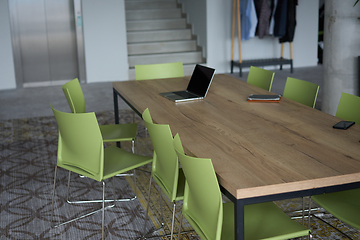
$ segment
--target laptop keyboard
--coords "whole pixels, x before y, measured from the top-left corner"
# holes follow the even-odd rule
[[[193,94],[188,92],[184,92],[180,91],[181,92],[176,92],[175,94],[185,98],[192,97],[197,97],[197,96]]]

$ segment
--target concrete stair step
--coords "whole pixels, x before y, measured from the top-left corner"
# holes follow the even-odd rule
[[[126,13],[126,20],[143,20],[158,19],[162,19],[181,18],[182,14],[181,9],[177,8],[174,8],[170,9],[156,9],[136,10],[127,10]]]
[[[125,1],[125,9],[128,10],[133,10],[152,9],[163,9],[176,8],[177,6],[176,0],[170,0],[172,1],[166,0],[162,0],[146,1],[136,0],[134,1]]]
[[[183,61],[185,75],[191,75],[196,63],[202,63],[206,61],[202,56],[202,53],[196,43],[196,38],[192,35],[191,28],[186,21],[186,16],[182,14],[181,7],[178,5],[176,0],[125,0],[128,51],[129,73],[130,79],[135,79],[134,65],[149,64],[174,62]]]
[[[195,67],[196,64],[185,64],[183,65],[184,71],[184,76],[191,76]],[[135,70],[134,68],[130,68],[128,72],[129,74],[129,78],[130,80],[134,80],[136,79],[135,76]],[[199,63],[205,65],[207,64],[205,63]]]
[[[171,41],[161,42],[139,43],[132,43],[127,45],[128,49],[128,55],[149,54],[165,53],[174,52],[185,52],[196,51],[197,49],[196,40],[185,40],[183,41]]]
[[[149,31],[127,32],[127,41],[129,45],[129,43],[150,42],[162,41],[183,40],[188,40],[192,39],[191,29],[173,29],[175,30],[171,30]]]
[[[204,62],[203,60],[201,51],[194,51],[192,52],[171,53],[163,54],[159,54],[139,55],[135,55],[129,56],[129,67],[131,68],[135,66],[135,65],[150,64],[163,63],[174,62],[178,62],[180,61],[184,63],[182,64],[193,64],[197,63]]]
[[[144,20],[130,20],[126,22],[127,30],[128,32],[133,31],[159,30],[176,29],[185,29],[187,26],[186,19],[182,18],[177,18],[179,19],[164,19]]]

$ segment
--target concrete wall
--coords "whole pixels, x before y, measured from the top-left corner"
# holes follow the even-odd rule
[[[192,24],[194,33],[199,36],[199,44],[206,50],[207,64],[216,68],[218,72],[230,72],[231,48],[232,5],[233,0],[225,0],[221,1],[213,0],[201,0],[195,2],[202,2],[202,4],[194,4],[194,1],[188,0],[178,0],[178,2],[183,4],[183,10],[187,15],[189,23]],[[293,46],[293,61],[294,67],[304,67],[317,65],[318,18],[319,1],[311,0],[300,0],[297,9],[297,24]],[[281,47],[277,38],[271,36],[267,36],[262,39],[256,37],[246,41],[241,42],[242,59],[275,58],[280,57]],[[236,32],[234,54],[234,60],[239,60],[239,53],[237,33]],[[284,58],[290,58],[290,48],[288,43],[284,44]],[[204,12],[205,5],[206,7],[206,21],[204,21],[200,13]],[[266,67],[271,69],[273,67]]]
[[[1,0],[0,3],[0,89],[12,89],[16,88],[16,82],[14,64],[14,60],[13,56],[11,38],[10,25],[9,8],[8,1]]]
[[[360,20],[357,18],[360,17],[360,3],[353,7],[355,1],[327,0],[325,7],[324,40],[324,50],[323,71],[324,69],[323,85],[322,111],[324,111],[335,116],[342,92],[344,92],[355,95],[359,95],[358,88],[359,85],[358,80],[358,56],[360,56]]]
[[[86,73],[87,83],[94,82],[128,80],[128,74],[127,43],[126,36],[126,30],[125,15],[124,0],[107,0],[106,2],[98,0],[87,0],[82,2],[84,42]]]

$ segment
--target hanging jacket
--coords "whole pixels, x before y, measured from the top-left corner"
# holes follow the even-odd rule
[[[255,8],[253,1],[254,0],[241,0],[240,3],[241,23],[241,38],[243,41],[248,40],[255,35],[255,29],[257,24],[257,20]]]
[[[279,39],[280,44],[281,43],[286,42],[292,42],[294,38],[295,29],[296,25],[296,6],[298,3],[298,1],[296,0],[288,0],[287,7],[287,19],[286,32],[284,36]]]
[[[255,4],[256,12],[257,12],[258,22],[256,34],[259,38],[263,38],[265,35],[269,35],[269,27],[271,14],[272,12],[271,7],[268,2],[268,0],[254,0]]]
[[[275,22],[274,27],[274,36],[277,37],[283,37],[286,33],[287,15],[287,4],[288,0],[278,0],[275,12],[274,18]]]

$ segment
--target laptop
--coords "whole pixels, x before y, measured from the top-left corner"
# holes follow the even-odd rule
[[[160,93],[163,96],[173,101],[178,102],[193,100],[202,99],[206,96],[213,78],[215,73],[215,69],[204,66],[197,64],[192,74],[191,78],[189,82],[186,90],[180,91]]]

